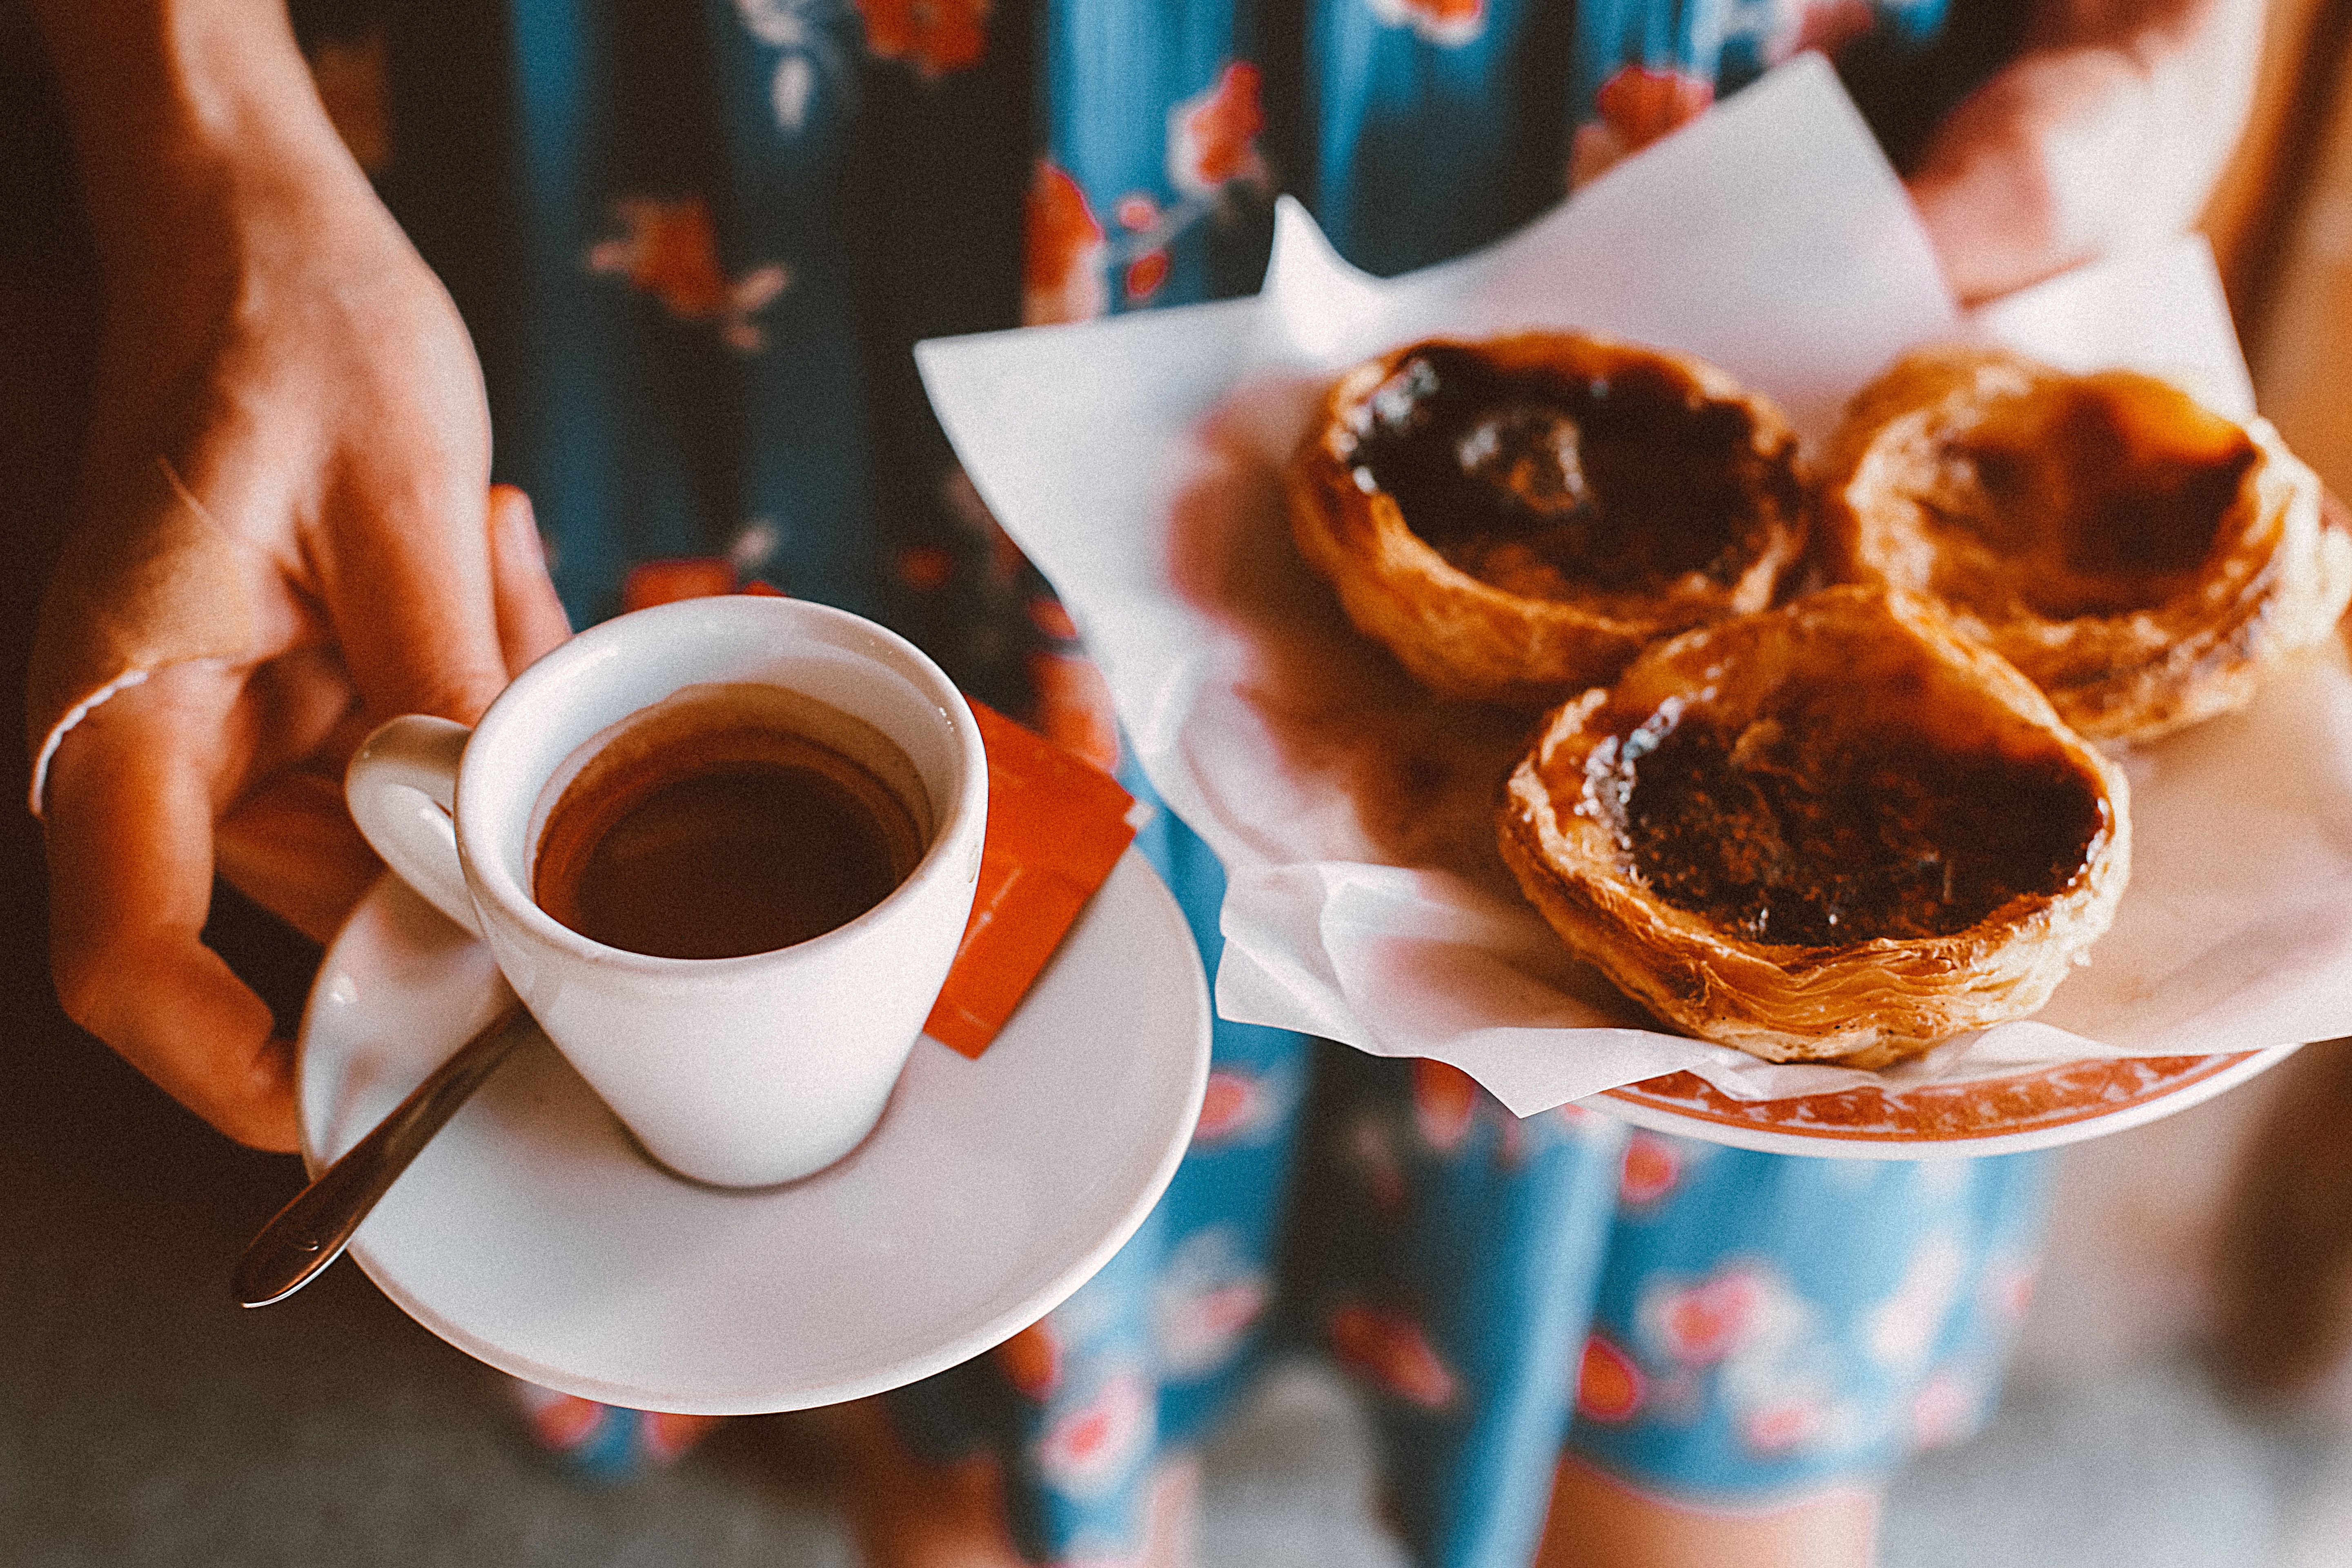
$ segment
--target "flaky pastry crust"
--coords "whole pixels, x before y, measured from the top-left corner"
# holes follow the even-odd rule
[[[1612,677],[1652,640],[1699,624],[1765,607],[1805,551],[1808,503],[1792,429],[1778,408],[1707,363],[1687,356],[1582,333],[1529,332],[1475,342],[1435,340],[1406,345],[1358,366],[1336,381],[1287,474],[1292,530],[1304,558],[1334,585],[1349,618],[1430,689],[1462,699],[1541,705]]]
[[[2170,383],[2126,371],[2075,376],[1998,348],[1945,347],[1912,353],[1853,399],[1824,460],[1822,539],[1831,578],[1907,589],[1938,597],[1958,628],[2004,655],[2045,691],[2065,721],[2094,739],[2148,740],[2245,704],[2270,667],[2326,637],[2352,597],[2352,537],[2322,519],[2320,483],[2259,417],[2242,425],[2208,410]]]
[[[2109,924],[2129,873],[2127,785],[2117,766],[2059,721],[2049,701],[2006,661],[1952,630],[1932,603],[1913,595],[1844,585],[1655,644],[1608,687],[1590,690],[1556,710],[1508,783],[1499,847],[1527,895],[1566,942],[1672,1026],[1769,1058],[1882,1067],[1961,1033],[2032,1013]]]

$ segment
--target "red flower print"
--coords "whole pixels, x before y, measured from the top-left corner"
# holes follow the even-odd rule
[[[1202,93],[1178,103],[1169,113],[1168,173],[1176,190],[1195,196],[1212,195],[1230,182],[1242,180],[1264,186],[1270,178],[1255,141],[1265,125],[1260,100],[1261,72],[1248,61],[1228,62],[1214,84]]]
[[[1739,1425],[1741,1439],[1750,1450],[1763,1454],[1785,1454],[1801,1447],[1822,1432],[1827,1426],[1826,1412],[1815,1401],[1801,1398],[1792,1398],[1767,1405],[1746,1413]]]
[[[1239,1356],[1270,1300],[1270,1280],[1264,1268],[1249,1257],[1243,1234],[1231,1226],[1210,1226],[1190,1235],[1168,1258],[1152,1293],[1151,1318],[1153,1343],[1162,1378],[1183,1380],[1197,1378]]]
[[[1253,1273],[1201,1289],[1176,1295],[1160,1303],[1157,1314],[1158,1348],[1169,1373],[1182,1377],[1197,1376],[1231,1359],[1239,1351],[1249,1330],[1261,1317],[1270,1297],[1265,1278]]]
[[[1036,700],[1032,726],[1062,746],[1107,772],[1115,772],[1120,756],[1117,722],[1107,681],[1093,662],[1081,655],[1039,651],[1031,653],[1025,666]]]
[[[1027,196],[1024,246],[1024,321],[1033,325],[1086,321],[1102,315],[1109,306],[1104,276],[1105,233],[1076,182],[1068,173],[1048,160],[1040,159]]]
[[[1622,68],[1599,89],[1595,101],[1601,119],[1578,127],[1573,142],[1570,186],[1585,185],[1623,158],[1648,146],[1699,115],[1713,102],[1714,88],[1710,81],[1670,69],[1636,65]]]
[[[698,197],[673,204],[645,200],[623,201],[616,209],[631,233],[612,259],[620,260],[632,285],[660,299],[675,313],[691,320],[710,315],[722,306],[727,283],[718,259],[714,222],[706,203]]]
[[[1598,90],[1595,102],[1603,120],[1616,132],[1629,153],[1641,150],[1694,119],[1711,104],[1715,89],[1709,81],[1669,69],[1632,67],[1622,69]]]
[[[1424,1409],[1440,1410],[1453,1402],[1458,1391],[1458,1381],[1429,1342],[1420,1324],[1404,1313],[1378,1310],[1363,1304],[1349,1304],[1334,1310],[1327,1326],[1330,1342],[1339,1364],[1360,1374],[1384,1391]]]
[[[1079,637],[1075,622],[1061,601],[1051,594],[1041,594],[1029,598],[1026,606],[1027,616],[1032,626],[1045,637],[1059,642],[1076,642]]]
[[[1042,1321],[1018,1332],[996,1349],[994,1355],[999,1369],[1012,1386],[1024,1396],[1039,1402],[1048,1397],[1059,1384],[1062,1369],[1059,1342],[1046,1321]]]
[[[1813,0],[1804,5],[1793,42],[1786,52],[1790,56],[1811,48],[1833,58],[1848,44],[1873,29],[1876,16],[1867,0]]]
[[[649,1412],[645,1416],[641,1436],[649,1458],[657,1463],[671,1463],[692,1448],[709,1429],[725,1418],[719,1415]]]
[[[730,280],[720,265],[715,223],[707,202],[698,195],[673,202],[635,196],[616,202],[613,210],[626,232],[622,237],[600,242],[589,251],[588,267],[593,274],[624,276],[633,287],[656,298],[677,320],[717,324],[723,342],[742,353],[755,353],[764,346],[764,338],[751,318],[789,287],[789,274],[782,265],[765,264]]]
[[[1412,1061],[1412,1089],[1415,1125],[1425,1143],[1433,1150],[1444,1152],[1456,1147],[1469,1131],[1479,1091],[1476,1081],[1457,1068],[1433,1058],[1417,1058]]]
[[[1197,1143],[1212,1144],[1228,1142],[1255,1130],[1264,1121],[1271,1099],[1258,1076],[1225,1068],[1214,1068],[1210,1072],[1192,1140]]]
[[[530,1422],[533,1436],[542,1447],[560,1451],[583,1445],[604,1420],[604,1406],[584,1398],[534,1389],[534,1393],[550,1395],[543,1398],[530,1398]]]
[[[1620,1198],[1626,1205],[1639,1207],[1654,1204],[1670,1194],[1680,1182],[1684,1163],[1678,1149],[1669,1141],[1650,1133],[1637,1131],[1629,1138],[1621,1172]]]
[[[623,610],[635,610],[681,600],[735,593],[739,581],[733,563],[722,557],[664,558],[644,563],[633,567],[625,580],[622,597]]]
[[[1427,42],[1446,47],[1456,47],[1473,40],[1482,32],[1486,17],[1486,0],[1368,0],[1370,10],[1381,22],[1392,26],[1410,26]]]
[[[1646,1381],[1639,1366],[1628,1352],[1597,1333],[1588,1338],[1581,1359],[1575,1402],[1578,1416],[1604,1424],[1618,1424],[1631,1419],[1640,1410],[1646,1389]]]
[[[1155,1426],[1152,1396],[1141,1377],[1130,1372],[1109,1378],[1085,1405],[1055,1422],[1038,1441],[1037,1464],[1049,1483],[1078,1496],[1096,1496],[1109,1490],[1130,1470],[1150,1443]]]
[[[991,9],[990,0],[856,0],[864,19],[867,48],[877,58],[907,62],[924,76],[933,78],[973,66],[982,58],[987,44],[986,22]]]
[[[933,592],[944,586],[954,576],[955,562],[951,552],[935,544],[908,547],[898,553],[894,563],[895,574],[903,584],[919,593]]]
[[[1265,1274],[1218,1258],[1212,1268],[1189,1268],[1163,1286],[1152,1308],[1152,1342],[1160,1352],[1160,1364],[1171,1377],[1197,1377],[1237,1356],[1253,1326],[1265,1312],[1267,1291]]]
[[[1115,216],[1121,227],[1132,232],[1146,233],[1158,226],[1163,216],[1159,204],[1146,193],[1132,193],[1117,203]]]
[[[1735,1352],[1760,1323],[1769,1289],[1766,1281],[1751,1269],[1736,1265],[1696,1285],[1668,1294],[1660,1304],[1654,1322],[1664,1351],[1678,1361],[1694,1364],[1717,1362]]]
[[[1165,250],[1151,250],[1138,258],[1126,268],[1124,281],[1125,293],[1130,302],[1139,303],[1145,301],[1165,283],[1170,273],[1170,259]]]

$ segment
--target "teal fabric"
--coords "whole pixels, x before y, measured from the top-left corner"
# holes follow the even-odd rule
[[[1429,264],[1498,237],[1801,46],[1831,45],[1896,146],[1972,79],[2000,26],[1943,27],[1942,0],[515,0],[505,9],[417,0],[335,0],[304,15],[312,37],[383,37],[389,61],[394,153],[380,184],[473,324],[493,398],[497,474],[533,494],[563,598],[583,623],[619,608],[633,567],[670,557],[725,557],[739,574],[886,619],[929,648],[972,694],[1062,731],[1112,735],[1059,606],[963,483],[924,402],[908,350],[919,338],[1201,300],[1256,287],[1278,192],[1297,193],[1351,260],[1382,274]],[[2039,1223],[2040,1161],[1863,1166],[1748,1154],[1652,1137],[1574,1109],[1520,1122],[1445,1068],[1374,1059],[1276,1031],[1219,1024],[1209,1113],[1163,1204],[1103,1273],[1017,1342],[895,1397],[904,1430],[935,1454],[990,1448],[1004,1460],[1017,1534],[1038,1562],[1113,1560],[1134,1548],[1155,1460],[1205,1439],[1266,1355],[1296,1344],[1338,1357],[1370,1391],[1387,1447],[1391,1509],[1419,1562],[1458,1568],[1526,1561],[1562,1447],[1672,1496],[1765,1498],[1885,1470],[1919,1441],[1957,1436],[1990,1396]],[[1145,837],[1214,970],[1222,875],[1197,838],[1163,810]]]

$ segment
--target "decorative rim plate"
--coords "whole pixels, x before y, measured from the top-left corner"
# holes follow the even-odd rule
[[[1866,1086],[1829,1094],[1767,1101],[1738,1100],[1691,1072],[1678,1072],[1606,1091],[1585,1103],[1636,1126],[1762,1152],[1846,1158],[1908,1159],[1941,1155],[1985,1155],[2053,1147],[2116,1132],[2189,1109],[2261,1073],[2300,1047],[2287,1047],[2194,1057],[2090,1058],[2008,1076],[1940,1084]]]
[[[526,1042],[430,1145],[354,1236],[352,1255],[393,1300],[444,1339],[498,1368],[546,1386],[608,1403],[689,1414],[750,1414],[831,1404],[909,1383],[987,1350],[1045,1314],[1108,1260],[1156,1203],[1186,1150],[1206,1084],[1211,1013],[1199,956],[1178,906],[1147,863],[1130,849],[1096,896],[1007,1026],[978,1062],[921,1040],[876,1132],[835,1167],[782,1188],[735,1193],[686,1183],[654,1167],[543,1036]],[[328,952],[301,1027],[299,1096],[307,1162],[313,1172],[356,1140],[496,1009],[504,989],[484,949],[389,877],[373,890]]]

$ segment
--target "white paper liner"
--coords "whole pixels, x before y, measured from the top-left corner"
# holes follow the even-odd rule
[[[1823,436],[1845,398],[1908,345],[1976,331],[2076,369],[2122,363],[2175,377],[2228,413],[2251,412],[2251,390],[2207,250],[2193,238],[2084,269],[1962,321],[1898,182],[1824,64],[1807,56],[1622,165],[1526,230],[1483,252],[1393,281],[1373,279],[1339,261],[1299,206],[1285,203],[1265,289],[1249,300],[922,344],[918,355],[932,399],[971,478],[1013,537],[1054,583],[1103,669],[1142,767],[1167,802],[1219,854],[1230,875],[1216,1000],[1226,1017],[1320,1034],[1379,1055],[1434,1057],[1463,1068],[1520,1115],[1682,1068],[1746,1100],[2003,1075],[2084,1057],[2229,1052],[2352,1034],[2352,679],[2339,645],[2273,680],[2252,710],[2131,753],[2136,869],[2114,927],[2036,1017],[1965,1037],[1885,1072],[1778,1064],[1660,1031],[1559,943],[1491,860],[1494,721],[1423,694],[1359,636],[1291,550],[1277,478],[1329,376],[1360,358],[1420,336],[1552,325],[1605,331],[1697,353],[1778,399],[1811,441]]]

